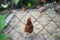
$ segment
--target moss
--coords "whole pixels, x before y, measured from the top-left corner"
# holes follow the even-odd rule
[[[49,32],[47,29],[45,30],[48,32]]]
[[[59,37],[57,33],[54,35],[55,39],[58,39]]]
[[[54,8],[55,12],[58,12],[58,9],[55,8],[55,10]]]

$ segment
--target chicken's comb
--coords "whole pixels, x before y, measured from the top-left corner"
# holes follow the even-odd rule
[[[31,17],[29,17],[28,20],[31,20]]]

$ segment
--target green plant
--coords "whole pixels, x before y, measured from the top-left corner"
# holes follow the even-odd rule
[[[19,0],[12,0],[12,1],[16,6],[18,4]]]
[[[28,3],[28,8],[31,7],[31,3]]]
[[[0,8],[8,8],[10,6],[10,1],[7,3],[6,4],[1,4]],[[12,2],[11,3],[13,2],[15,4],[15,6],[18,4],[19,0],[12,0]],[[12,4],[11,4],[12,5]]]
[[[5,4],[1,4],[2,9],[3,8],[7,8],[9,6],[10,2],[9,2]]]
[[[0,36],[0,40],[8,40],[7,35],[3,33],[1,33]]]
[[[5,15],[0,15],[0,40],[8,40],[7,35],[3,33],[1,33],[5,26]]]
[[[5,26],[5,15],[0,15],[0,31],[2,31]]]
[[[59,4],[60,4],[60,0],[59,0]]]

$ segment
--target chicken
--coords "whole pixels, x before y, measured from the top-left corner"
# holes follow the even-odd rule
[[[47,0],[41,0],[42,4],[43,3]]]
[[[24,29],[25,32],[30,34],[31,33],[33,32],[33,25],[31,21],[31,20],[30,16],[27,20],[27,24],[26,22]]]
[[[22,10],[25,11],[26,11],[26,7],[22,7]]]

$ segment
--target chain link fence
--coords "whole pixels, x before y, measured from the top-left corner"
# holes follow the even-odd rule
[[[5,33],[13,39],[11,40],[60,40],[60,17],[54,10],[50,9],[49,9],[45,12],[41,14],[40,14],[38,10],[34,9],[30,10],[32,9],[28,9],[28,13],[27,11],[25,12],[21,11],[23,10],[18,10],[14,13],[16,13],[10,22],[7,27],[4,31],[4,33]],[[29,17],[31,16],[33,25],[34,27],[33,33],[29,35],[26,35],[24,31],[24,27],[27,19]]]

